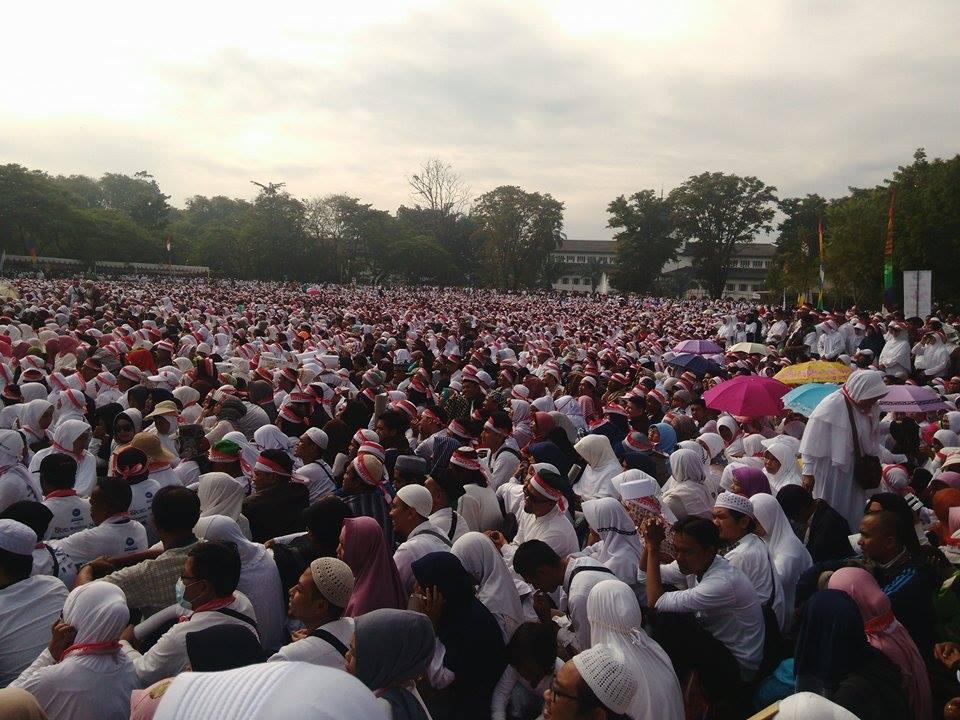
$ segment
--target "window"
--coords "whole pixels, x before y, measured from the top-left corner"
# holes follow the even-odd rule
[[[580,280],[579,277],[573,277],[571,280],[571,284],[575,285],[579,285],[580,284]]]
[[[743,292],[747,291],[748,287],[746,283],[742,283],[740,284],[739,285],[739,291]]]
[[[727,291],[731,291],[735,290],[735,285],[730,283],[727,283],[725,287],[726,292]]]
[[[577,256],[577,260],[575,260],[579,263],[585,263],[586,261],[586,257],[584,256]]]
[[[602,257],[601,258],[601,263],[606,264],[608,263],[608,257],[604,256]]]
[[[761,260],[754,260],[753,263],[753,267],[757,268],[761,268],[764,267],[764,262]]]
[[[560,283],[564,285],[569,284],[570,278],[568,277],[563,277],[562,279],[561,277]]]

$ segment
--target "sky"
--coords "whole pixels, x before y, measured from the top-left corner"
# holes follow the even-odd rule
[[[505,183],[551,194],[565,204],[565,230],[571,238],[608,239],[606,206],[614,197],[647,188],[666,192],[701,171],[721,171],[760,177],[783,197],[816,192],[833,198],[852,186],[877,185],[921,146],[934,158],[960,152],[960,1],[956,0],[656,0],[489,0],[229,3],[173,2],[17,3],[4,7],[3,90],[0,94],[0,160],[61,174],[150,171],[177,206],[196,194],[253,198],[257,182],[282,182],[298,198],[345,192],[388,211],[412,202],[406,179],[427,159],[437,157],[460,173],[474,197]]]

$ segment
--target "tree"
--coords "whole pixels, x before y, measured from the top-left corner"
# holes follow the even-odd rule
[[[101,207],[121,212],[149,232],[160,234],[170,221],[169,195],[162,193],[154,177],[146,171],[138,171],[133,177],[115,173],[106,173],[98,182],[102,195]]]
[[[787,198],[779,202],[779,210],[785,216],[778,226],[779,234],[775,244],[777,248],[767,280],[768,287],[788,294],[789,298],[817,287],[819,275],[819,246],[818,235],[820,223],[825,223],[828,202],[818,194],[809,194],[805,197]]]
[[[452,258],[446,249],[433,238],[426,236],[419,236],[400,239],[390,245],[387,251],[387,265],[392,273],[399,275],[406,283],[418,284],[422,281],[430,281],[444,283],[453,266]]]
[[[867,189],[850,188],[850,195],[831,202],[827,208],[826,224],[825,262],[826,278],[835,302],[843,300],[859,304],[870,302],[879,304],[882,282],[887,209],[889,200],[889,189],[881,187]]]
[[[628,197],[621,195],[608,205],[610,217],[607,227],[620,230],[615,233],[615,255],[611,278],[612,285],[622,292],[645,292],[651,289],[659,276],[665,263],[676,258],[679,242],[674,231],[671,199],[658,197],[654,191],[647,189],[635,193]]]
[[[445,251],[445,256],[450,264],[449,272],[445,273],[446,282],[452,283],[470,282],[477,277],[480,261],[480,246],[476,234],[477,227],[474,219],[466,215],[419,207],[409,208],[402,205],[397,211],[396,216],[402,232],[410,236],[421,236],[433,238]]]
[[[416,206],[448,214],[461,213],[469,197],[470,191],[460,176],[453,170],[452,166],[443,162],[437,158],[432,158],[422,165],[419,172],[410,176],[407,181],[411,188],[411,194]]]
[[[305,210],[304,205],[283,189],[283,184],[256,184],[261,188],[240,234],[241,243],[250,249],[257,261],[257,277],[282,278],[303,278],[307,276],[308,238],[306,231]]]
[[[773,205],[776,201],[776,189],[751,176],[745,177],[717,172],[707,172],[690,178],[685,183],[672,191],[669,198],[673,206],[678,240],[690,242],[693,253],[693,265],[697,278],[713,298],[719,298],[723,293],[733,257],[739,248],[751,242],[758,233],[770,231],[775,211]]]
[[[498,287],[514,289],[524,286],[534,286],[540,282],[551,252],[556,251],[563,239],[563,203],[556,200],[548,193],[529,193],[516,186],[501,186],[478,197],[471,214],[478,226],[478,238],[482,240],[485,266],[488,279]]]

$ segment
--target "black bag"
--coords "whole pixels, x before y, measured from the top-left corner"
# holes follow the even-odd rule
[[[845,397],[845,402],[847,409],[850,423],[855,454],[854,458],[853,479],[862,490],[871,490],[879,487],[882,476],[882,467],[879,458],[875,456],[862,454],[851,401]]]

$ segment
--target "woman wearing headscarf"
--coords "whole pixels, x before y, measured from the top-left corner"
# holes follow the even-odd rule
[[[799,452],[802,460],[804,485],[813,492],[815,498],[823,499],[846,519],[851,528],[859,527],[868,494],[853,479],[854,457],[853,431],[857,433],[861,455],[877,456],[882,464],[901,462],[905,457],[890,454],[879,441],[879,409],[876,402],[888,392],[882,374],[876,371],[860,370],[851,374],[840,391],[827,396],[813,411],[805,429]],[[850,429],[852,416],[855,429]]]
[[[44,457],[53,453],[62,453],[70,456],[76,461],[78,466],[75,485],[75,490],[81,497],[89,497],[96,483],[96,458],[86,449],[91,436],[91,428],[84,420],[68,419],[57,426],[54,432],[51,446],[40,451],[34,455],[30,463],[29,469],[31,473],[39,473],[40,464]]]
[[[134,667],[121,650],[120,636],[130,620],[124,593],[117,586],[103,581],[95,581],[78,587],[71,592],[64,603],[62,619],[54,627],[50,646],[10,685],[28,691],[35,697],[50,717],[59,720],[126,720],[130,712],[130,694],[139,685]]]
[[[929,460],[925,467],[929,471],[934,474],[940,469],[946,457],[945,449],[960,447],[960,438],[954,431],[947,429],[939,429],[934,432],[930,445],[930,452],[932,456]]]
[[[668,458],[675,449],[677,442],[676,431],[669,423],[663,422],[659,422],[652,425],[648,431],[648,437],[650,441],[654,446],[654,451]]]
[[[187,385],[177,387],[173,391],[173,395],[176,400],[180,402],[182,406],[179,421],[181,425],[187,425],[199,423],[202,415],[202,407],[200,403],[201,396],[199,390]]]
[[[113,441],[113,424],[116,417],[123,409],[119,403],[111,402],[98,407],[94,415],[92,437],[88,450],[97,458],[97,475],[103,477],[108,475],[111,452]]]
[[[767,494],[771,494],[771,489],[767,477],[761,469],[755,467],[744,465],[737,463],[731,471],[732,478],[731,489],[733,493],[741,495],[745,497],[750,498],[759,493]]]
[[[25,435],[31,452],[36,452],[50,446],[51,438],[48,429],[52,424],[54,413],[54,407],[50,402],[44,399],[38,399],[22,405],[19,415],[18,425]]]
[[[510,414],[513,425],[513,429],[512,436],[521,450],[525,448],[534,438],[534,432],[531,420],[532,420],[529,403],[527,401],[518,399],[510,399]]]
[[[812,566],[812,560],[809,553],[794,531],[777,500],[769,494],[759,493],[750,498],[753,505],[755,518],[760,526],[758,532],[766,543],[776,572],[784,591],[784,604],[788,627],[794,611],[797,584],[800,574]]]
[[[382,609],[372,611],[356,620],[353,639],[347,657],[347,671],[363,682],[378,698],[389,720],[430,720],[430,715],[416,688],[416,681],[425,674],[434,654],[435,634],[430,619],[420,613],[405,610]]]
[[[261,544],[249,541],[243,535],[236,521],[223,515],[212,515],[200,518],[195,528],[196,537],[203,540],[230,543],[237,548],[241,563],[241,572],[237,589],[247,596],[253,606],[257,622],[257,629],[264,651],[271,654],[277,651],[284,643],[284,625],[286,618],[286,607],[278,569],[271,552]]]
[[[454,711],[457,718],[489,718],[493,691],[506,666],[505,646],[500,628],[492,613],[474,596],[471,577],[456,556],[449,552],[433,552],[414,562],[411,567],[420,592],[426,596],[425,609],[433,624],[437,635],[436,647],[429,673],[430,683],[436,690],[447,690],[439,700]],[[441,711],[438,717],[447,717]]]
[[[743,435],[739,424],[731,415],[722,415],[717,421],[717,432],[723,440],[725,445],[724,453],[728,461],[730,461],[736,458],[741,458],[744,454]]]
[[[128,446],[142,426],[141,413],[135,409],[128,409],[116,415],[113,421],[111,431],[111,452],[108,467],[108,476],[115,476],[117,471],[116,462],[119,452]]]
[[[714,500],[704,482],[705,478],[703,465],[699,456],[692,451],[680,449],[670,455],[671,477],[663,487],[661,502],[670,509],[677,519],[693,516],[711,518]]]
[[[201,507],[200,518],[222,515],[234,520],[238,525],[244,537],[250,540],[251,536],[248,519],[241,513],[246,490],[245,486],[225,473],[221,472],[209,472],[200,476],[197,491]]]
[[[796,461],[796,453],[788,443],[775,441],[767,445],[764,455],[764,466],[763,471],[769,484],[771,494],[776,496],[780,489],[788,485],[801,485],[802,481]]]
[[[271,449],[277,449],[282,450],[288,454],[294,462],[296,466],[300,460],[293,455],[292,450],[293,443],[290,437],[286,436],[276,425],[263,425],[254,432],[253,442],[260,450]]]
[[[614,453],[609,439],[602,435],[587,435],[576,443],[574,448],[587,464],[579,478],[573,486],[573,490],[583,501],[603,497],[616,497],[616,492],[610,481],[613,476],[620,474],[622,469]]]
[[[856,567],[847,567],[838,570],[832,574],[828,583],[828,589],[843,591],[853,599],[861,614],[867,640],[871,646],[885,654],[900,670],[902,686],[914,718],[927,718],[931,716],[931,691],[926,667],[917,647],[910,635],[894,616],[889,599],[883,592],[872,575],[864,569]]]
[[[25,454],[25,447],[22,434],[13,430],[0,430],[0,513],[15,502],[24,500],[28,501],[39,502],[44,498],[38,480],[39,475],[33,476],[23,464],[23,458]]]
[[[618,580],[612,579],[602,581],[593,587],[587,600],[587,612],[591,633],[591,645],[603,644],[615,648],[636,671],[639,684],[626,715],[633,720],[681,720],[685,717],[683,699],[679,683],[670,658],[659,644],[647,635],[642,626],[643,619],[636,595],[629,586]]]
[[[950,509],[960,507],[960,490],[947,487],[936,492],[933,497],[932,506],[938,522],[932,528],[940,540],[941,544],[945,544],[957,529],[960,529],[960,524],[955,519],[951,524]]]
[[[209,446],[207,442],[201,425],[195,424],[182,424],[178,426],[176,442],[179,462],[174,469],[174,474],[180,484],[186,486],[190,486],[197,482],[202,474],[209,472],[210,466],[208,455]]]
[[[513,580],[500,553],[490,539],[481,532],[468,532],[453,543],[452,551],[460,560],[464,568],[472,577],[477,587],[477,597],[496,618],[503,633],[505,643],[509,641],[517,627],[525,621],[521,600]]]
[[[860,611],[850,596],[840,590],[823,590],[813,595],[805,605],[794,656],[795,690],[813,692],[844,707],[861,720],[906,720],[912,717],[897,667],[880,651],[871,647],[867,640]]]
[[[78,420],[87,423],[87,406],[85,397],[82,391],[73,389],[69,389],[60,393],[56,406],[53,423],[51,427],[54,430],[63,423],[70,420]]]
[[[355,580],[354,589],[344,613],[345,617],[358,617],[372,610],[383,608],[406,609],[407,599],[395,564],[387,548],[382,531],[377,521],[370,517],[344,518],[337,557],[347,563],[353,572]]]
[[[579,439],[577,429],[568,415],[558,410],[553,410],[548,413],[553,420],[555,425],[563,432],[571,448],[575,442]]]
[[[563,395],[556,400],[555,404],[557,411],[562,413],[567,417],[578,435],[587,432],[587,425],[579,405],[575,399],[569,395]],[[575,442],[575,438],[571,438],[571,442]]]
[[[601,498],[584,502],[582,508],[591,532],[590,538],[596,540],[575,556],[592,557],[609,569],[623,582],[631,586],[637,585],[641,559],[643,555],[643,546],[638,536],[637,528],[617,498]]]

